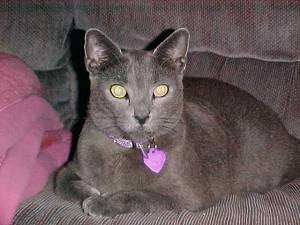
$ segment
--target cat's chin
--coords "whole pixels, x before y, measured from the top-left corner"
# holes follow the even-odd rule
[[[141,144],[145,143],[149,143],[153,137],[153,134],[150,132],[148,132],[144,130],[140,130],[138,131],[129,133],[128,135],[130,139],[136,143],[141,143]]]

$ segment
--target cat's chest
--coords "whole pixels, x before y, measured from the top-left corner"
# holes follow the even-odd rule
[[[101,179],[99,179],[97,185],[102,192],[115,192],[123,190],[138,189],[149,186],[152,181],[151,174],[148,170],[143,161],[143,157],[138,150],[131,149],[129,150],[123,150],[128,152],[106,157],[105,161],[102,165]]]

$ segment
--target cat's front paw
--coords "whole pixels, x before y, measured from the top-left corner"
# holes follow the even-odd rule
[[[125,205],[114,205],[106,198],[104,198],[98,195],[92,195],[84,200],[82,204],[83,211],[87,214],[94,217],[99,216],[106,216],[113,217],[119,214],[120,214],[128,212],[128,209],[126,209]]]

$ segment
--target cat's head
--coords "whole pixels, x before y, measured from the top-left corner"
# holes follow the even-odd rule
[[[91,29],[86,32],[85,39],[85,61],[87,70],[89,71],[91,84],[91,91],[89,107],[89,115],[97,127],[108,135],[119,137],[128,138],[136,142],[146,142],[151,138],[174,132],[174,129],[181,117],[183,104],[183,87],[182,80],[185,67],[189,42],[189,32],[183,28],[175,31],[156,48],[152,51],[138,50],[122,50],[100,31],[96,29]]]

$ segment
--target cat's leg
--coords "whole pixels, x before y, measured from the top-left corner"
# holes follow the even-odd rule
[[[82,205],[84,212],[92,216],[96,216],[103,215],[112,217],[119,214],[133,212],[141,212],[139,213],[153,212],[161,210],[179,210],[179,207],[174,200],[166,196],[161,195],[153,192],[135,191],[122,191],[111,195],[105,196],[94,195],[84,200]]]
[[[80,178],[74,171],[71,166],[69,166],[60,170],[56,176],[55,185],[55,193],[64,199],[67,200],[81,204],[83,200],[91,196],[100,196],[100,192],[95,188],[86,183],[82,180]]]

